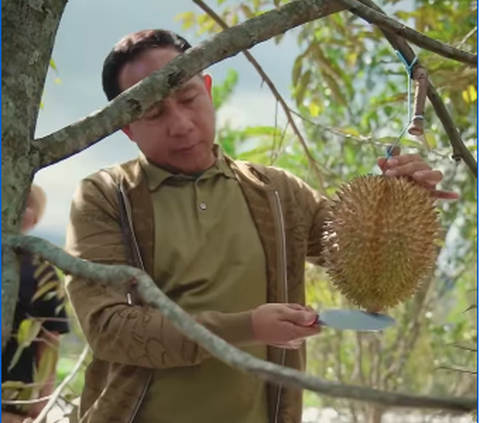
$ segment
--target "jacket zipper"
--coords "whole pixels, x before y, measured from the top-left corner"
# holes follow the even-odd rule
[[[133,244],[133,253],[135,257],[136,265],[140,267],[145,272],[145,266],[143,261],[141,255],[137,240],[135,235],[132,216],[130,203],[128,197],[121,184],[120,183],[119,190],[121,195],[123,199],[123,203],[125,208],[125,213],[131,236],[131,240]],[[141,394],[133,411],[133,412],[128,421],[128,423],[133,423],[134,420],[144,399],[147,392],[152,378],[153,372],[150,372]],[[132,297],[129,291],[127,294],[127,303],[132,306],[133,304]]]
[[[287,255],[286,250],[285,227],[280,199],[278,191],[274,190],[274,199],[273,203],[274,217],[276,225],[278,238],[279,242],[277,245],[277,273],[281,275],[283,287],[283,301],[288,303],[288,292],[287,269]],[[280,384],[278,387],[274,418],[274,423],[278,423],[282,387]],[[284,367],[285,361],[286,350],[282,349],[281,364]]]
[[[133,423],[134,420],[143,401],[148,389],[152,377],[152,373],[150,371],[150,373],[144,387],[136,405],[132,414],[128,422],[129,423]]]

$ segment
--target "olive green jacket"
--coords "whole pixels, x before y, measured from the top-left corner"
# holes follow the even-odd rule
[[[79,322],[95,357],[86,371],[85,386],[81,400],[80,414],[82,423],[132,423],[149,384],[152,370],[178,366],[195,366],[209,355],[174,327],[158,310],[138,303],[137,297],[128,302],[130,286],[121,287],[70,276],[67,281],[67,291]],[[300,180],[281,169],[234,161],[227,157],[227,161],[234,172],[243,192],[259,234],[266,255],[268,283],[267,301],[305,304],[305,289],[304,272],[306,259],[321,265],[323,226],[328,202]],[[104,264],[129,264],[120,222],[119,201],[115,184],[105,171],[100,171],[83,180],[73,200],[67,236],[66,251],[74,256]],[[145,176],[137,159],[107,170],[115,180],[123,186],[130,205],[129,219],[135,234],[143,266],[148,274],[153,275],[154,237],[155,232],[152,206]],[[234,345],[241,345],[253,340],[250,312],[227,314],[210,311],[194,317],[214,333]],[[268,389],[269,423],[300,423],[302,411],[302,391],[271,384]],[[268,361],[301,370],[305,368],[305,346],[298,350],[286,350],[268,347]]]

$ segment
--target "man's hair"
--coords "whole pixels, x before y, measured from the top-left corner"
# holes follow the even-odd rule
[[[182,54],[192,46],[182,37],[170,31],[158,29],[152,30],[144,30],[127,35],[116,44],[106,58],[104,62],[102,74],[102,81],[103,89],[109,101],[113,99],[122,92],[119,83],[119,76],[121,71],[126,64],[133,61],[146,51],[157,48],[173,48]]]

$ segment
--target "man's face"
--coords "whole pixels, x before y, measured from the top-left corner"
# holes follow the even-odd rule
[[[215,137],[215,114],[210,91],[211,86],[209,77],[195,76],[177,91],[163,100],[161,104],[148,112],[141,119],[130,124],[124,131],[138,146],[145,156],[154,163],[171,170],[186,173],[193,173],[202,171],[210,167],[214,163],[213,145]],[[145,52],[133,62],[127,63],[120,73],[119,82],[122,92],[161,68],[181,53],[171,48],[155,48]]]

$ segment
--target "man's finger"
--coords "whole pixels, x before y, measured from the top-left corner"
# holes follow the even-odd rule
[[[291,328],[290,333],[293,339],[294,340],[305,339],[312,336],[319,334],[321,330],[320,325],[317,325],[317,324],[306,327],[295,325],[292,324]]]
[[[284,305],[292,309],[292,310],[305,311],[306,309],[307,308],[299,304],[295,303],[285,303]]]
[[[425,163],[424,159],[418,154],[402,154],[404,155],[399,155],[387,160],[398,164],[396,165],[401,166],[407,164],[411,162],[420,162]]]
[[[422,172],[422,171],[426,172],[432,169],[424,162],[410,162],[403,165],[399,165],[392,168],[388,168],[385,172],[385,176],[389,177],[410,176],[417,172]]]
[[[317,318],[317,314],[302,307],[302,310],[297,310],[290,307],[285,307],[280,317],[281,320],[293,323],[293,324],[303,326],[308,326],[314,323]]]
[[[435,190],[431,190],[431,196],[437,199],[442,200],[457,200],[461,198],[461,197],[458,193],[451,191]]]
[[[415,181],[426,184],[432,187],[434,187],[443,180],[443,175],[441,171],[435,170],[428,170],[422,171],[424,170],[421,171],[413,172],[412,177]]]

